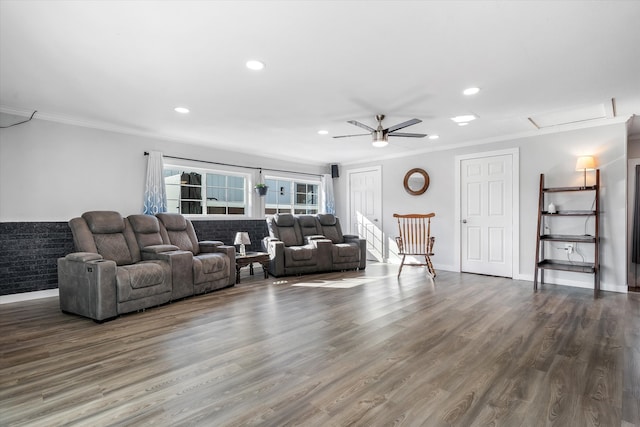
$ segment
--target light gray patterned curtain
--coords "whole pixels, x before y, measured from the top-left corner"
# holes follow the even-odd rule
[[[323,197],[324,202],[321,208],[321,213],[330,214],[335,214],[335,201],[333,187],[333,180],[331,174],[322,174],[321,181]]]
[[[148,161],[144,195],[144,208],[143,213],[153,215],[167,211],[167,200],[163,172],[163,157],[161,152],[155,151],[151,151],[148,157]]]

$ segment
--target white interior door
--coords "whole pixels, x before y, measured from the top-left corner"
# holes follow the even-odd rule
[[[367,243],[368,257],[381,262],[384,258],[384,242],[382,228],[381,176],[381,171],[380,167],[374,167],[372,168],[353,170],[349,172],[349,228],[350,234],[356,234],[366,239]]]
[[[466,272],[509,277],[513,276],[512,256],[513,232],[513,156],[509,154],[465,159],[460,162],[460,201],[461,271]]]

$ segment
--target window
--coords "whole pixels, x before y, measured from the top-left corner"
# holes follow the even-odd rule
[[[277,213],[310,214],[314,214],[318,213],[318,206],[319,202],[318,198],[319,182],[304,182],[296,180],[277,178],[266,178],[265,183],[268,187],[265,203],[265,214],[270,215]]]
[[[166,166],[164,172],[167,197],[167,207],[169,212],[173,212],[192,215],[245,215],[247,210],[246,193],[246,177],[242,175],[223,172],[187,169],[173,166]]]

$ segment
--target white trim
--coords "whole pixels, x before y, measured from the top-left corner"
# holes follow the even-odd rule
[[[0,305],[13,303],[44,298],[57,297],[59,296],[59,292],[58,288],[54,288],[56,289],[51,289],[38,291],[28,292],[6,295],[0,296]]]
[[[521,281],[524,277],[520,274],[519,263],[520,260],[519,255],[520,243],[519,238],[520,230],[519,217],[520,219],[519,205],[520,207],[519,198],[520,189],[519,182],[519,147],[509,149],[481,152],[455,156],[455,204],[454,208],[455,212],[454,243],[454,265],[457,266],[457,272],[461,272],[461,256],[460,252],[461,248],[460,235],[461,208],[460,204],[461,188],[460,176],[461,162],[465,160],[507,155],[512,155],[512,259],[512,279]]]
[[[554,278],[545,277],[545,282],[537,284],[539,290],[544,290],[544,286],[548,284],[560,286],[574,287],[579,288],[593,290],[593,281],[589,282]],[[628,293],[627,286],[625,285],[619,285],[609,284],[601,282],[600,289],[602,291],[607,291],[621,293]],[[523,274],[519,280],[528,281],[530,282],[533,290],[533,280],[534,278],[532,274]]]

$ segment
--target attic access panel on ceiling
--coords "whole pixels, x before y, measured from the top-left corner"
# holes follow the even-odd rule
[[[550,127],[577,123],[601,119],[611,118],[615,117],[614,99],[609,103],[604,103],[576,108],[569,110],[560,111],[548,113],[544,113],[529,117],[528,119],[536,128],[541,129]]]

